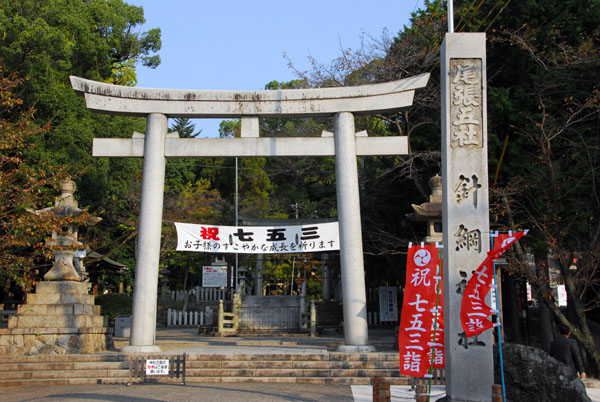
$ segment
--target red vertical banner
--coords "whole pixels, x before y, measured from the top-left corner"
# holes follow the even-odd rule
[[[485,302],[485,298],[492,287],[493,271],[493,262],[498,258],[519,239],[526,235],[528,230],[521,232],[510,232],[507,234],[499,234],[495,236],[494,246],[487,256],[474,273],[472,277],[466,285],[461,305],[460,317],[462,327],[467,337],[471,337],[477,335],[495,326],[488,318],[494,311]]]
[[[432,366],[433,359],[433,368],[439,368],[444,367],[443,305],[442,280],[442,268],[440,259],[438,254],[439,250],[435,245],[410,246],[408,253],[406,279],[399,335],[399,348],[400,372],[405,375],[416,377],[424,377]]]

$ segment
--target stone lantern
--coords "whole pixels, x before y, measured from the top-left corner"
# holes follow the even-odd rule
[[[443,239],[442,230],[442,176],[436,175],[429,180],[431,192],[428,202],[423,203],[419,205],[413,204],[411,205],[414,211],[413,213],[405,215],[412,221],[417,222],[427,222],[427,235],[423,241],[429,244],[442,243]]]
[[[45,246],[52,251],[54,258],[54,263],[51,269],[44,275],[44,279],[51,281],[82,281],[82,278],[73,265],[73,260],[76,251],[85,247],[78,239],[78,224],[74,223],[67,223],[66,232],[60,234],[53,230],[52,237],[46,240]],[[75,183],[72,180],[68,179],[59,184],[61,195],[55,198],[55,206],[35,211],[32,212],[39,216],[48,215],[61,218],[77,217],[87,213],[78,207],[78,203],[73,195],[76,189]],[[96,224],[101,221],[101,218],[89,215],[83,221],[79,220],[79,223],[83,223],[91,226]]]
[[[36,355],[36,354],[97,353],[112,347],[112,329],[107,327],[104,317],[100,315],[100,306],[95,306],[93,295],[88,295],[88,288],[73,264],[73,259],[77,250],[83,248],[83,243],[78,241],[78,224],[92,225],[97,223],[102,219],[90,215],[79,207],[73,196],[76,187],[73,181],[67,180],[60,184],[61,195],[55,199],[55,206],[31,212],[41,217],[51,217],[71,219],[62,229],[60,233],[54,231],[45,246],[51,249],[55,260],[54,264],[44,277],[46,280],[36,284],[35,294],[28,294],[26,303],[19,306],[17,314],[9,318],[8,329],[0,329],[0,353]]]

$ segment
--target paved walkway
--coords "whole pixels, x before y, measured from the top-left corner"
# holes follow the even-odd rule
[[[184,386],[168,384],[137,384],[132,386],[118,385],[53,386],[18,387],[12,388],[0,388],[0,400],[7,402],[39,401],[48,402],[96,402],[100,401],[115,402],[213,402],[217,401],[240,402],[274,402],[289,401],[312,402],[372,402],[372,386],[344,386],[295,384],[220,383],[216,384],[188,385]],[[414,392],[410,391],[408,386],[391,386],[392,402],[414,401]],[[440,386],[433,386],[431,401],[436,401],[444,396],[444,388]],[[593,402],[600,402],[600,388],[588,388],[588,395]]]
[[[132,386],[118,385],[96,385],[74,386],[40,387],[22,387],[10,389],[0,389],[0,399],[4,402],[39,401],[48,402],[85,401],[94,402],[102,401],[117,402],[206,402],[272,402],[289,401],[316,402],[333,401],[331,402],[353,401],[352,391],[349,386],[343,386],[284,384],[221,383],[213,384],[191,385],[137,384]]]
[[[313,337],[303,334],[292,334],[286,335],[253,337],[237,336],[217,337],[205,335],[198,335],[197,330],[193,328],[158,328],[156,334],[156,344],[166,353],[222,353],[226,354],[253,353],[280,354],[291,353],[325,353],[329,351],[335,351],[337,347],[344,344],[343,334],[334,333]],[[369,331],[369,344],[373,345],[378,352],[394,352],[393,346],[396,336],[393,329],[375,329]],[[115,346],[117,350],[124,346],[128,345],[128,338],[115,338]]]

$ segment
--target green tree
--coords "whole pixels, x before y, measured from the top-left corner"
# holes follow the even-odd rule
[[[21,86],[24,110],[35,106],[37,110],[33,123],[46,128],[31,135],[30,140],[35,146],[22,150],[22,159],[29,166],[64,166],[65,173],[77,178],[80,205],[88,205],[105,219],[101,224],[88,230],[86,237],[97,240],[96,245],[105,254],[120,259],[133,259],[133,242],[137,217],[141,163],[137,160],[119,160],[95,159],[91,157],[92,137],[122,137],[137,131],[143,132],[145,125],[142,119],[119,118],[91,113],[69,85],[69,74],[91,79],[123,85],[136,85],[135,66],[137,62],[152,69],[161,63],[157,53],[161,45],[159,28],[140,33],[139,26],[145,22],[142,8],[129,5],[121,0],[18,0],[0,0],[0,58],[4,63],[6,71],[29,79]]]
[[[195,132],[195,126],[192,122],[190,118],[181,117],[183,118],[174,118],[173,123],[169,129],[173,132],[177,132],[180,138],[191,138],[196,137],[201,134],[202,130]]]
[[[18,96],[23,80],[19,79],[16,74],[6,74],[0,64],[0,195],[3,201],[0,205],[0,281],[4,284],[3,293],[9,292],[11,287],[17,285],[26,290],[30,288],[36,276],[36,268],[41,269],[39,261],[44,260],[42,247],[44,238],[55,228],[56,220],[38,218],[28,211],[43,208],[55,193],[53,188],[60,172],[57,166],[42,166],[29,164],[24,158],[26,150],[36,145],[32,143],[33,136],[48,129],[38,127],[33,121],[35,109],[23,107],[22,101]]]
[[[597,27],[600,22],[600,3],[596,1],[568,1],[564,2],[545,2],[541,8],[526,2],[509,7],[495,22],[497,29],[490,34],[488,53],[489,67],[492,72],[489,82],[489,131],[504,139],[503,162],[494,166],[496,187],[492,195],[495,202],[498,222],[512,228],[515,224],[532,229],[527,242],[537,258],[537,273],[530,273],[522,256],[522,269],[556,320],[571,327],[575,336],[585,348],[593,371],[600,372],[600,358],[588,327],[586,315],[599,308],[600,278],[597,273],[600,248],[598,241],[600,230],[600,204],[597,194],[598,148],[598,134],[600,75],[600,35]],[[568,307],[565,315],[555,304],[546,280],[549,256],[557,261],[567,290]],[[488,24],[477,14],[465,20],[465,26]],[[576,272],[570,269],[575,256],[579,256]]]

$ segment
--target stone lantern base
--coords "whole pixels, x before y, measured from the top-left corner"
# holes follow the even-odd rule
[[[8,329],[0,329],[0,354],[34,355],[39,354],[89,354],[101,352],[113,347],[112,329],[104,326],[104,319],[100,314],[100,306],[94,305],[94,296],[88,294],[87,284],[83,282],[65,281],[40,282],[36,288],[36,293],[27,295],[26,304],[19,306],[17,314],[9,319]]]

